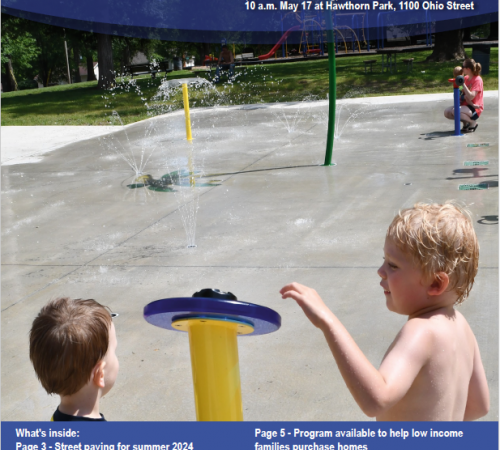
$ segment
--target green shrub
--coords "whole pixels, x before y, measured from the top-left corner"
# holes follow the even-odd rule
[[[21,90],[34,89],[38,88],[38,84],[35,80],[31,79],[26,79],[18,83],[18,90]]]

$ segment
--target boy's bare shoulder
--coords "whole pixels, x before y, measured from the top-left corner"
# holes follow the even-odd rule
[[[458,342],[469,347],[474,346],[475,340],[473,332],[464,316],[460,312],[454,310],[440,310],[427,313],[417,317],[411,318],[405,323],[398,336],[400,338],[414,338],[420,340],[420,345],[427,344],[432,347],[439,342],[440,348],[451,346],[455,347]]]
[[[453,308],[452,310],[434,311],[415,318],[409,319],[401,331],[417,336],[422,346],[430,352],[428,354],[431,360],[440,360],[445,359],[443,353],[453,357],[457,357],[466,361],[472,361],[476,340],[472,330],[464,316]],[[436,353],[436,349],[442,350]]]
[[[473,333],[467,321],[464,316],[453,308],[451,309],[444,309],[432,311],[413,318],[410,318],[403,328],[406,327],[415,332],[419,330],[425,331],[429,333],[456,332],[471,334]]]
[[[377,420],[463,420],[470,380],[473,371],[475,347],[475,338],[465,318],[459,313],[449,309],[445,311],[434,311],[411,318],[407,321],[388,351],[380,369],[381,373],[388,379],[393,376],[390,371],[397,371],[399,362],[405,362],[404,370],[397,372],[397,380],[404,379],[405,374],[409,376],[404,394],[398,402],[381,414],[377,415]]]

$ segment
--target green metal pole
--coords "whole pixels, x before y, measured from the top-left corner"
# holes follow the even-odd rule
[[[329,114],[327,138],[326,152],[324,165],[328,166],[335,165],[331,163],[334,140],[335,122],[336,92],[336,66],[334,42],[333,25],[330,11],[326,13],[328,52],[329,82]]]

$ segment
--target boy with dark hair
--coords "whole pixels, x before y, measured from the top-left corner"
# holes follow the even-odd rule
[[[116,333],[109,310],[92,299],[86,300],[81,299],[57,298],[43,307],[34,321],[30,333],[30,357],[37,375],[44,389],[50,394],[59,394],[61,401],[52,418],[53,421],[105,421],[104,417],[99,411],[99,400],[112,388],[117,377],[119,366],[115,351],[117,346]]]

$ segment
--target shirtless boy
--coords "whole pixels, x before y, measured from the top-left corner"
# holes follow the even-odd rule
[[[408,316],[408,320],[388,349],[378,370],[367,359],[340,321],[325,304],[315,290],[296,283],[285,286],[280,292],[283,298],[294,298],[311,322],[323,332],[346,384],[355,400],[366,415],[389,421],[450,421],[473,420],[486,415],[489,409],[489,390],[476,339],[466,320],[453,306],[463,302],[471,290],[478,267],[479,246],[471,221],[460,208],[451,203],[440,205],[419,203],[412,208],[401,211],[394,219],[387,232],[384,249],[384,262],[378,270],[388,310]]]

